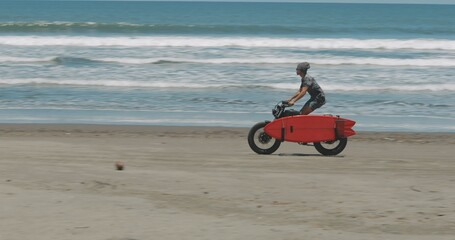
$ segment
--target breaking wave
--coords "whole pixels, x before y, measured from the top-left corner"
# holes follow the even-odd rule
[[[370,33],[380,32],[403,33],[407,34],[411,33],[423,35],[436,34],[455,34],[454,28],[436,27],[429,28],[420,26],[414,28],[394,26],[378,26],[374,27],[348,26],[344,27],[339,25],[333,26],[303,26],[275,25],[259,25],[249,24],[251,25],[227,24],[145,24],[122,22],[76,22],[54,21],[37,21],[35,22],[4,22],[0,23],[0,33],[40,33],[44,32],[53,33],[94,33],[119,33],[123,34],[127,33],[140,34],[291,34],[311,33],[316,34],[357,33]]]
[[[231,83],[209,83],[205,82],[201,83],[182,82],[154,81],[115,80],[68,80],[54,79],[35,78],[31,79],[0,79],[0,85],[62,85],[85,86],[121,87],[146,88],[188,88],[195,89],[218,88],[259,88],[282,89],[295,89],[297,85],[289,83],[261,83],[253,84]],[[425,91],[440,92],[451,92],[455,91],[455,84],[450,83],[444,84],[426,84],[404,85],[395,85],[381,86],[363,85],[349,86],[338,84],[331,84],[329,83],[322,86],[324,90],[329,91],[363,92],[366,91],[394,91],[417,92]]]
[[[206,64],[293,64],[302,60],[301,59],[287,58],[213,58],[209,59],[173,58],[98,58],[60,57],[44,57],[40,58],[18,57],[0,57],[0,63],[23,64],[59,64],[63,65],[68,64],[90,64],[94,63],[115,64],[176,64],[183,63]],[[358,57],[346,58],[334,57],[322,59],[315,58],[311,60],[312,64],[327,65],[367,65],[390,66],[408,66],[431,67],[455,67],[455,59],[447,58],[410,59],[386,58],[366,58]]]
[[[410,39],[406,40],[396,39],[362,39],[340,38],[335,39],[327,38],[277,38],[255,37],[196,37],[174,36],[160,36],[108,37],[72,36],[0,36],[0,45],[23,46],[58,46],[91,47],[203,47],[234,47],[257,48],[287,48],[310,49],[362,49],[366,50],[379,49],[395,50],[400,49],[423,50],[444,50],[451,51],[455,50],[455,40],[427,39]]]

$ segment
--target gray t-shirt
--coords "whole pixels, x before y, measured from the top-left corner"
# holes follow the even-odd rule
[[[319,85],[314,78],[308,75],[305,75],[305,77],[301,79],[301,84],[300,89],[306,86],[308,86],[308,88],[307,92],[310,94],[311,98],[316,98],[319,94],[323,94],[321,95],[324,96],[324,93],[322,89]]]

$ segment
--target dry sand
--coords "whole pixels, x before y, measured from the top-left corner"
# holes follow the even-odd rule
[[[339,239],[354,240],[379,239],[420,240],[455,239],[455,134],[360,133],[351,138],[345,151],[340,156],[322,157],[313,148],[285,142],[275,154],[266,156],[256,154],[249,149],[246,139],[248,129],[222,128],[68,125],[0,125],[0,240],[60,240],[71,239],[122,240],[249,239],[271,240],[290,239]],[[125,165],[124,171],[117,171],[114,164],[121,160]]]

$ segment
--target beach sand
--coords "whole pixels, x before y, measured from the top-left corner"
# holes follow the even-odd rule
[[[339,156],[325,157],[318,154],[313,147],[284,143],[274,155],[259,155],[250,150],[246,138],[249,129],[240,128],[74,125],[0,125],[0,240],[94,239],[101,240],[196,239],[262,239],[338,239],[354,240],[379,239],[415,240],[422,239],[455,239],[455,133],[385,133],[363,132],[349,139],[347,148]],[[119,160],[126,166],[123,171],[115,170],[115,164]]]

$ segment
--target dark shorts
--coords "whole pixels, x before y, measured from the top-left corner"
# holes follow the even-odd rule
[[[313,99],[313,97],[311,98],[307,101],[302,109],[306,107],[310,107],[313,111],[318,108],[322,107],[325,103],[325,98],[324,94],[320,94],[315,97]]]

